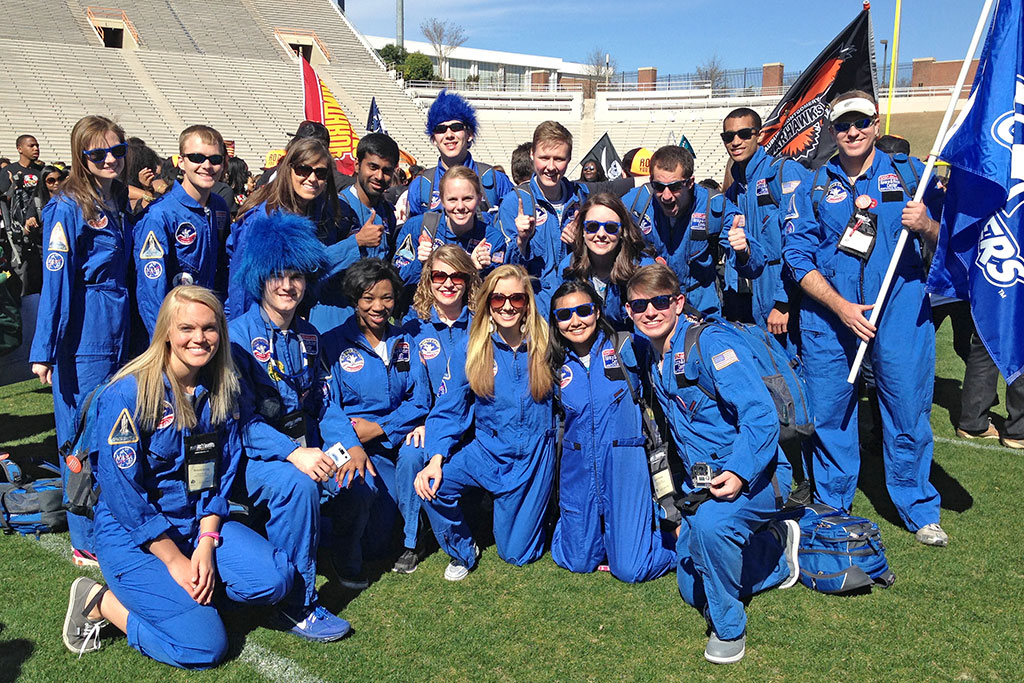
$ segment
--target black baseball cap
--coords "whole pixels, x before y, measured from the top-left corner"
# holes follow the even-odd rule
[[[298,127],[293,137],[297,139],[300,138],[313,138],[318,139],[323,142],[326,146],[330,147],[330,133],[324,124],[315,121],[305,120]]]

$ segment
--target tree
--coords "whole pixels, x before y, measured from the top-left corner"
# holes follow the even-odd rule
[[[445,78],[449,76],[448,63],[448,58],[452,51],[466,42],[468,38],[462,26],[458,25],[453,22],[441,21],[436,18],[425,19],[419,26],[424,36],[434,49],[438,60],[438,72],[441,78]]]
[[[720,57],[716,53],[707,59],[701,64],[696,67],[696,73],[698,80],[709,83],[712,90],[721,90],[725,89],[727,84],[726,71]]]
[[[381,59],[389,68],[400,69],[404,64],[408,55],[407,49],[401,48],[394,44],[387,44],[377,52]]]
[[[596,83],[606,82],[617,72],[617,64],[614,59],[610,59],[608,53],[599,46],[595,46],[587,55],[583,63],[583,71],[586,78],[584,85],[584,97],[589,99],[595,97]]]
[[[433,63],[429,57],[417,51],[409,54],[406,58],[402,69],[405,79],[411,81],[415,80],[428,81],[434,80],[434,67]]]

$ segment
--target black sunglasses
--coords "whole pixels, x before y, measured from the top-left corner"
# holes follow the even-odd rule
[[[460,132],[466,130],[467,126],[464,122],[457,121],[449,124],[442,123],[437,125],[433,128],[433,134],[443,134],[450,130],[453,132]]]
[[[437,270],[432,270],[430,274],[431,283],[440,285],[450,279],[453,285],[465,285],[468,280],[469,276],[468,274],[461,272],[448,273]]]
[[[190,153],[183,156],[196,165],[201,164],[208,160],[214,165],[222,165],[224,161],[224,156],[220,154],[206,155],[199,153]]]
[[[655,310],[663,311],[668,309],[677,296],[672,295],[660,295],[650,298],[640,298],[629,300],[627,304],[633,314],[640,314],[647,310],[648,305],[652,305]]]
[[[594,220],[589,220],[583,222],[583,229],[588,234],[596,234],[602,227],[607,235],[616,235],[621,228],[621,223],[618,221],[608,221],[602,222]]]
[[[324,181],[328,178],[330,171],[329,167],[315,167],[305,164],[301,164],[292,166],[294,172],[301,178],[308,178],[310,174],[314,174],[317,180]]]
[[[553,313],[556,320],[562,322],[566,322],[570,320],[574,313],[581,318],[589,317],[594,315],[596,308],[594,303],[587,303],[572,307],[554,309]]]
[[[656,181],[649,181],[652,187],[656,193],[661,194],[665,189],[669,189],[673,193],[679,192],[689,183],[689,179],[684,180],[680,180],[669,183],[663,183]]]
[[[489,297],[488,301],[492,309],[501,309],[507,302],[511,304],[514,309],[521,309],[526,305],[528,298],[525,293],[518,292],[509,295],[498,293],[492,293]]]
[[[729,144],[738,136],[743,140],[750,140],[759,130],[755,128],[748,127],[733,131],[726,131],[721,133],[720,136],[724,143]]]
[[[841,122],[834,122],[832,126],[836,133],[847,133],[852,126],[860,130],[864,130],[871,126],[874,122],[874,117],[866,117],[855,121]]]
[[[127,147],[126,143],[120,143],[106,148],[98,148],[87,150],[83,150],[82,154],[86,158],[96,164],[104,162],[108,154],[112,156],[116,159],[122,158],[126,155]]]

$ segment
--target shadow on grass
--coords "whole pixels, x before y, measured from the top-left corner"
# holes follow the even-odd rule
[[[23,663],[30,658],[35,649],[34,643],[25,639],[6,640],[0,639],[0,683],[8,683],[18,680],[21,675],[21,668]],[[5,628],[4,624],[0,623],[0,636]]]
[[[947,409],[951,425],[955,428],[958,426],[961,414],[961,382],[958,380],[935,376],[934,385],[933,403]]]
[[[3,439],[5,443],[9,443],[37,436],[54,430],[55,426],[53,411],[45,414],[33,415],[6,415],[4,420]]]

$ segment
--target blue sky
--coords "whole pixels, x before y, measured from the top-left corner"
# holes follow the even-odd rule
[[[712,54],[718,54],[726,68],[756,67],[767,62],[783,61],[787,70],[800,70],[859,12],[861,0],[835,0],[767,2],[763,0],[617,0],[521,0],[514,2],[487,0],[405,0],[405,38],[422,41],[419,25],[428,16],[461,24],[469,37],[466,46],[557,57],[570,61],[583,61],[595,46],[611,53],[622,71],[655,65],[661,75],[688,73]],[[982,0],[907,0],[902,3],[900,62],[908,63],[914,58],[963,59],[981,8]],[[395,32],[394,3],[390,0],[346,0],[348,18],[366,35],[394,36]],[[891,55],[895,0],[875,0],[871,10],[876,43],[883,38],[889,39]]]

